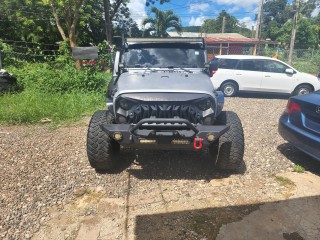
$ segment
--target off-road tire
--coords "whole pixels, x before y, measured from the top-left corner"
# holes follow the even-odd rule
[[[223,84],[220,88],[224,95],[224,96],[228,97],[232,97],[236,95],[238,90],[238,88],[236,84],[232,82],[227,82]]]
[[[88,129],[87,138],[87,154],[90,165],[98,171],[109,170],[114,169],[118,161],[118,156],[120,151],[120,147],[119,143],[114,140],[115,139],[110,138],[106,132],[102,130],[101,125],[104,124],[110,124],[114,123],[114,119],[112,114],[108,111],[102,110],[97,110],[93,115],[90,121]]]
[[[224,134],[215,142],[209,146],[209,157],[214,159],[217,167],[221,170],[229,171],[237,173],[242,171],[244,166],[243,158],[244,152],[244,137],[242,125],[240,120],[236,113],[229,111],[222,111],[219,115],[215,123],[217,125],[227,125],[231,128]]]
[[[312,90],[310,86],[306,85],[303,85],[305,84],[299,86],[294,90],[293,95],[299,95],[297,96],[307,94],[311,92],[312,92]]]

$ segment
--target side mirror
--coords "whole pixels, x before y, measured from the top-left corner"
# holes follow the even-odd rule
[[[123,40],[122,37],[118,36],[114,36],[113,39],[113,43],[116,47],[117,49],[121,48],[122,44],[123,44]]]
[[[285,71],[285,73],[290,74],[294,74],[294,73],[293,69],[289,68],[288,67]]]
[[[215,61],[211,61],[207,64],[209,64],[209,76],[212,77],[215,72],[216,74],[216,72],[218,69],[218,62],[216,59]]]

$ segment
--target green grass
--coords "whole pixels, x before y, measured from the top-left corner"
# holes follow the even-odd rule
[[[302,173],[305,172],[305,168],[299,165],[294,165],[293,167],[293,171],[298,173]]]
[[[50,119],[52,124],[70,123],[81,119],[83,116],[90,115],[96,110],[105,108],[104,93],[80,93],[58,94],[47,94],[31,91],[26,91],[21,93],[7,94],[0,95],[0,124],[30,124],[40,123],[42,118],[46,118]]]

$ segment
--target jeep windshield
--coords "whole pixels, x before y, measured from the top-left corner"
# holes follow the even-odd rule
[[[129,47],[123,55],[122,61],[125,68],[203,68],[205,63],[206,56],[204,50],[190,44],[184,47],[173,45],[167,44],[162,47],[144,47],[142,46],[136,49],[134,45]]]

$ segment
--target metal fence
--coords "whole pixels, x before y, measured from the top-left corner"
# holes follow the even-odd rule
[[[295,49],[293,52],[292,65],[302,71],[313,73],[317,71],[320,66],[320,49]],[[229,45],[231,46],[208,46],[208,53],[209,59],[214,55],[212,54],[218,55],[222,54],[223,55],[229,55],[233,54],[242,55],[253,55],[255,50],[253,45],[249,46],[237,44]],[[261,48],[256,49],[256,55],[263,56],[271,57],[279,59],[285,62],[288,62],[289,50],[280,48],[272,45],[263,45],[259,47]]]
[[[40,54],[36,53],[5,51],[0,51],[0,68],[4,68],[7,66],[20,61],[33,62],[48,62],[53,61],[60,56],[57,52],[52,52],[54,51],[46,52],[44,49]],[[302,68],[308,68],[312,67],[309,72],[314,72],[318,70],[320,63],[320,49],[296,49],[293,51],[292,66],[302,66]],[[252,55],[255,49],[251,46],[231,46],[229,47],[208,47],[207,51],[210,59],[213,53],[217,55],[220,53],[224,55],[236,54],[245,55]],[[265,46],[257,50],[257,55],[263,56],[274,57],[279,59],[285,62],[289,62],[288,61],[289,50],[275,47]]]

